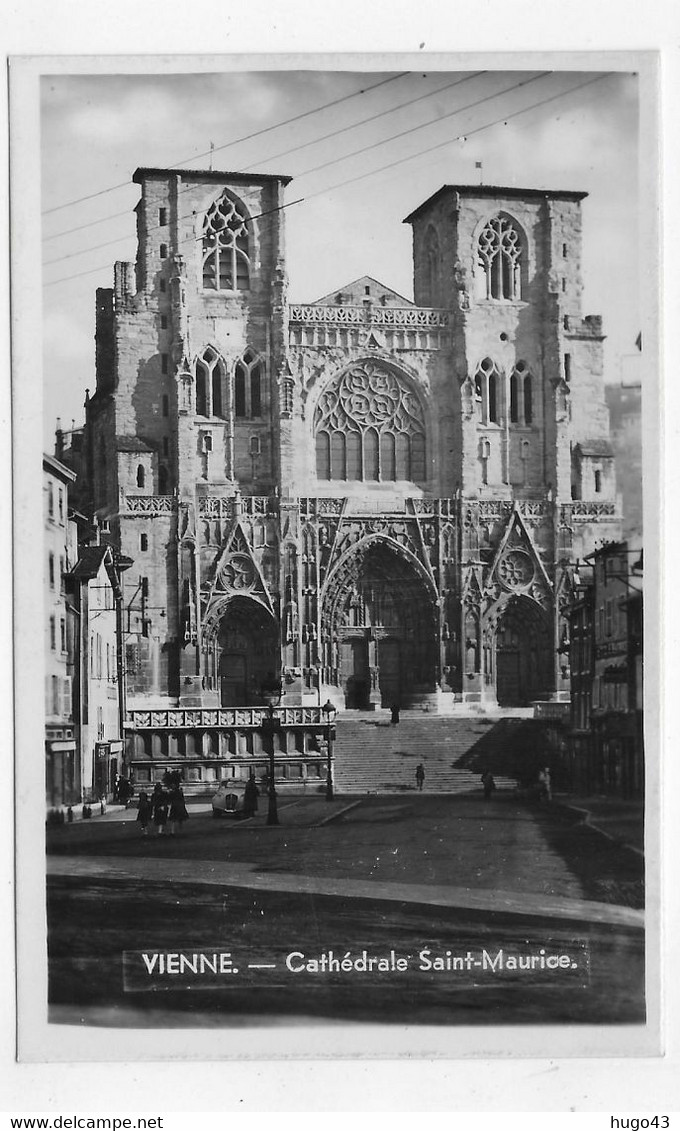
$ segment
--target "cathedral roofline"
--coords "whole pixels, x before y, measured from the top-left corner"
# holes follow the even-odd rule
[[[415,305],[412,301],[406,298],[402,295],[370,275],[364,275],[342,286],[337,288],[315,300],[310,305],[316,305],[331,304],[339,294],[351,293],[353,289],[364,286],[367,284],[376,286],[379,290],[396,298],[405,306],[411,307]]]
[[[579,201],[588,196],[587,192],[564,190],[524,189],[515,187],[482,185],[444,185],[406,217],[402,222],[407,223],[411,222],[420,216],[422,212],[446,194],[454,193],[471,197],[501,197],[515,199],[563,199],[575,201]]]
[[[186,179],[196,179],[218,181],[235,181],[241,183],[252,183],[265,184],[271,182],[278,182],[286,186],[293,178],[289,176],[212,170],[201,170],[170,168],[146,167],[138,167],[133,174],[132,179],[134,183],[140,184],[147,178],[157,176],[179,176]]]

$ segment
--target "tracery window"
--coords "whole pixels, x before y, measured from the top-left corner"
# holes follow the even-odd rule
[[[357,365],[334,380],[321,396],[316,410],[314,424],[315,432],[317,476],[319,480],[350,480],[384,482],[407,480],[420,482],[426,479],[426,449],[424,413],[419,399],[403,379],[390,370],[371,360]]]
[[[207,346],[197,360],[196,365],[196,414],[200,416],[223,416],[224,386],[225,368],[223,360],[213,347]]]
[[[518,361],[513,370],[510,377],[510,422],[516,424],[531,425],[533,418],[533,401],[532,378],[525,361]]]
[[[248,290],[250,283],[250,251],[249,247],[248,218],[245,208],[226,192],[212,204],[205,217],[203,228],[203,288],[211,290]]]
[[[522,238],[518,229],[510,218],[502,212],[488,221],[481,232],[478,242],[478,263],[482,273],[486,298],[500,300],[516,300],[521,298]]]
[[[495,362],[487,356],[479,363],[474,378],[476,398],[480,407],[481,423],[486,424],[493,423],[500,424],[501,412],[501,381],[500,372]]]
[[[236,364],[234,374],[234,413],[237,418],[256,418],[262,416],[262,386],[263,364],[256,352],[249,347],[245,351],[242,357]]]

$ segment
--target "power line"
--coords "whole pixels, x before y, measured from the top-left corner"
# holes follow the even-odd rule
[[[410,107],[426,99],[442,93],[452,88],[488,73],[484,71],[478,71],[436,89],[411,100],[403,102],[360,121],[340,128],[313,140],[305,142],[293,148],[263,159],[244,167],[243,171],[249,171],[268,161],[273,161],[337,136],[377,120],[406,107]],[[434,122],[442,119],[433,119]],[[303,173],[296,176],[307,175]]]
[[[240,172],[247,172],[264,163],[274,161],[352,130],[372,122],[406,107],[411,106],[487,73],[486,71],[479,71],[463,77],[427,93],[405,101],[378,113],[351,124],[257,161],[250,165],[243,168]],[[105,217],[43,238],[44,243],[97,225],[106,221],[129,216],[129,209],[122,212]],[[180,190],[180,194],[191,190],[188,187]],[[108,245],[102,243],[98,248]],[[54,260],[45,262],[58,262]]]
[[[207,151],[184,158],[166,168],[174,169],[181,165],[226,148],[236,145],[298,121],[372,91],[406,76],[412,72],[402,72],[384,79],[377,83],[349,94],[285,120],[211,149]],[[126,187],[132,182],[128,179],[124,182],[110,186],[98,191],[45,210],[40,214],[47,215]]]
[[[67,235],[73,234],[79,231],[116,219],[123,217],[129,217],[130,213],[130,208],[115,214],[110,214],[104,217],[82,224],[76,226],[70,229],[65,230],[46,236],[42,236],[42,242],[45,243]]]
[[[430,125],[436,124],[467,110],[476,108],[486,102],[530,84],[554,72],[542,72],[537,75],[515,84],[504,90],[496,92],[466,105],[421,125],[412,127],[390,137],[364,147],[349,154],[329,160],[297,176],[305,176],[362,154],[394,140],[404,137]]]
[[[399,159],[331,186],[327,186],[295,201],[290,202],[270,211],[275,212],[299,203],[304,202],[388,170],[442,148],[458,140],[466,139],[478,133],[511,120],[583,89],[605,79],[609,75],[601,75],[577,85],[566,91],[561,91],[528,106],[483,125],[419,151],[404,158]],[[81,272],[44,283],[45,288],[51,286],[112,268],[111,262]]]
[[[63,282],[93,274],[106,269],[110,269],[115,265],[110,263],[101,264],[94,268],[90,269],[62,278],[43,283],[43,286],[48,287]],[[253,220],[281,211],[294,205],[302,202],[306,199],[302,197],[258,214],[255,214],[248,219]],[[189,239],[181,241],[181,245],[188,242],[195,242],[195,236]],[[131,238],[130,235],[122,238],[126,240]],[[109,241],[115,243],[121,242],[121,240]],[[52,264],[61,260],[53,260]],[[68,256],[59,258],[70,258]],[[101,247],[108,245],[99,245]]]
[[[467,110],[472,109],[489,101],[527,85],[552,73],[542,72],[537,75],[514,84],[503,90],[495,92],[461,107],[451,110],[446,114],[383,139],[344,156],[338,157],[298,174],[296,180],[309,175],[332,165],[351,158],[429,126],[440,122]],[[129,240],[130,236],[126,235],[97,245],[91,246],[44,261],[44,266],[52,265],[64,260],[88,254],[93,251]],[[485,72],[479,72],[448,85],[455,86]],[[332,137],[353,127],[346,127],[342,130],[332,132],[326,137]],[[147,231],[159,230],[163,225],[155,225]],[[188,214],[178,219],[190,219],[192,214]],[[386,112],[382,112],[375,117],[382,117]],[[414,101],[422,101],[423,95]],[[269,158],[265,160],[273,160],[277,158]],[[319,141],[326,140],[324,136]],[[365,121],[372,121],[371,117]],[[277,157],[284,155],[278,153]],[[404,103],[400,108],[409,103]]]
[[[95,250],[99,250],[108,246],[126,241],[132,238],[129,234],[95,246],[86,248],[72,253],[68,253],[48,261],[44,261],[43,266],[51,265]],[[301,202],[304,198],[298,199],[248,217],[248,222],[258,219],[286,208]],[[194,216],[193,212],[177,218],[180,220],[190,219]],[[149,232],[158,230],[164,225],[155,225],[146,230]],[[188,242],[194,242],[195,238],[193,236],[189,239],[180,240],[180,246]]]
[[[451,138],[406,157],[344,181],[309,194],[303,199],[307,201],[316,197],[356,182],[442,148],[458,140],[464,140],[478,133],[502,123],[506,124],[510,120],[584,88],[604,79],[608,75],[602,75],[571,88],[567,91],[563,91],[491,122]]]

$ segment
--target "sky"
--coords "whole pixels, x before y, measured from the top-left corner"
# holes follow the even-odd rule
[[[57,416],[65,429],[82,424],[85,388],[94,389],[94,319],[96,287],[112,286],[114,261],[135,259],[135,207],[140,191],[130,178],[138,166],[248,171],[291,176],[285,212],[289,300],[308,303],[366,274],[412,299],[411,229],[402,219],[444,184],[484,184],[583,191],[583,247],[584,313],[604,315],[606,381],[633,377],[638,361],[635,340],[640,329],[638,239],[638,79],[624,72],[549,71],[550,62],[529,71],[495,71],[481,58],[478,69],[422,72],[295,70],[201,72],[197,61],[192,73],[181,73],[169,60],[163,73],[45,75],[41,81],[44,445],[52,451]]]

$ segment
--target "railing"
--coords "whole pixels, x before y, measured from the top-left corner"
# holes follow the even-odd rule
[[[198,512],[201,517],[231,517],[234,513],[238,502],[241,513],[249,516],[278,514],[278,500],[265,496],[208,496],[198,497]],[[175,513],[179,504],[175,495],[125,495],[121,505],[121,513],[154,515]]]
[[[158,710],[129,710],[126,719],[126,730],[159,729],[261,729],[264,719],[268,718],[268,708],[264,706],[235,708],[174,708]],[[281,728],[317,726],[327,725],[321,709],[317,706],[275,707],[274,714]]]
[[[418,328],[447,328],[450,324],[450,311],[443,309],[411,307],[385,307],[368,303],[364,306],[318,305],[294,305],[289,308],[289,318],[291,323],[302,323],[348,325],[373,325]]]
[[[565,510],[570,510],[573,518],[619,517],[619,511],[617,505],[614,501],[607,502],[575,501],[565,505]]]
[[[126,495],[121,505],[121,513],[160,514],[173,514],[177,508],[177,498],[172,495]]]
[[[249,516],[278,514],[278,500],[265,496],[251,496],[241,495],[237,497],[213,496],[208,495],[198,498],[198,512],[200,517],[233,517],[238,503],[241,513]]]

